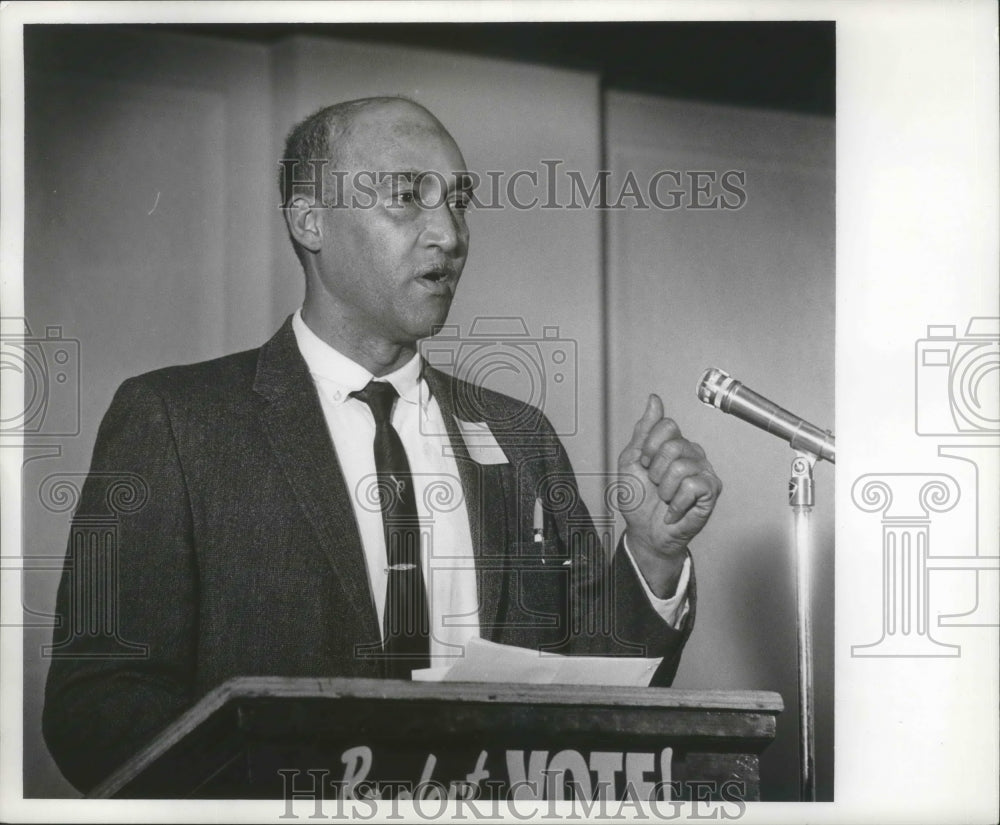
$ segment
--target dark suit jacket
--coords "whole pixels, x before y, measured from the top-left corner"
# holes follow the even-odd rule
[[[160,370],[123,383],[99,428],[90,475],[81,493],[57,604],[64,631],[57,631],[42,723],[49,748],[66,777],[83,790],[95,785],[209,690],[232,676],[251,675],[380,677],[383,663],[359,653],[358,645],[379,645],[380,634],[359,532],[313,381],[299,352],[289,320],[262,348],[199,364]],[[477,563],[481,635],[497,642],[574,654],[593,653],[666,657],[655,683],[671,682],[694,617],[692,609],[679,632],[668,627],[652,609],[622,549],[608,565],[609,539],[598,534],[581,500],[566,453],[543,414],[510,398],[465,384],[428,367],[424,375],[443,412],[459,467]],[[482,466],[471,459],[453,418],[487,422],[510,463]],[[105,553],[114,589],[89,608],[81,585],[88,553]],[[548,501],[551,522],[542,552],[531,540],[533,503],[539,494]],[[89,623],[79,617],[89,610],[99,614]]]

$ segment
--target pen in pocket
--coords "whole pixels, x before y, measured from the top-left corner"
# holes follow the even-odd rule
[[[543,563],[556,563],[557,559],[547,559],[544,554],[544,546],[547,538],[546,533],[546,529],[547,515],[544,510],[541,498],[536,498],[534,503],[533,514],[533,543],[537,545],[541,545],[540,549],[543,553],[542,559]],[[558,559],[563,567],[571,565],[571,559]]]
[[[533,543],[544,543],[544,512],[541,498],[536,498],[534,503],[533,518]]]

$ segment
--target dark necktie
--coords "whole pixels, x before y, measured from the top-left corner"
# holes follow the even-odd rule
[[[371,380],[364,389],[350,394],[369,405],[375,419],[374,453],[388,562],[388,576],[384,620],[384,650],[390,678],[410,678],[412,670],[429,667],[429,622],[427,601],[420,561],[420,529],[411,473],[405,450],[397,432],[391,423],[391,412],[398,395],[391,383]]]

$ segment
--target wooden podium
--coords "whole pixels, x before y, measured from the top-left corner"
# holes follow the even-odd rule
[[[437,793],[466,798],[516,799],[623,798],[759,800],[759,757],[774,736],[782,701],[778,694],[758,691],[693,691],[659,688],[463,683],[429,683],[363,679],[297,679],[268,677],[234,679],[211,692],[94,791],[93,797],[279,799],[320,793],[329,798],[406,798],[407,793]]]

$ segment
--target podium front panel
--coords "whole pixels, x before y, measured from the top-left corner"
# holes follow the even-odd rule
[[[463,683],[417,683],[388,680],[241,678],[218,687],[93,792],[93,797],[283,799],[321,794],[324,798],[410,798],[521,799],[758,800],[760,754],[773,738],[782,702],[776,693],[749,691],[683,691],[664,688],[621,688]]]

